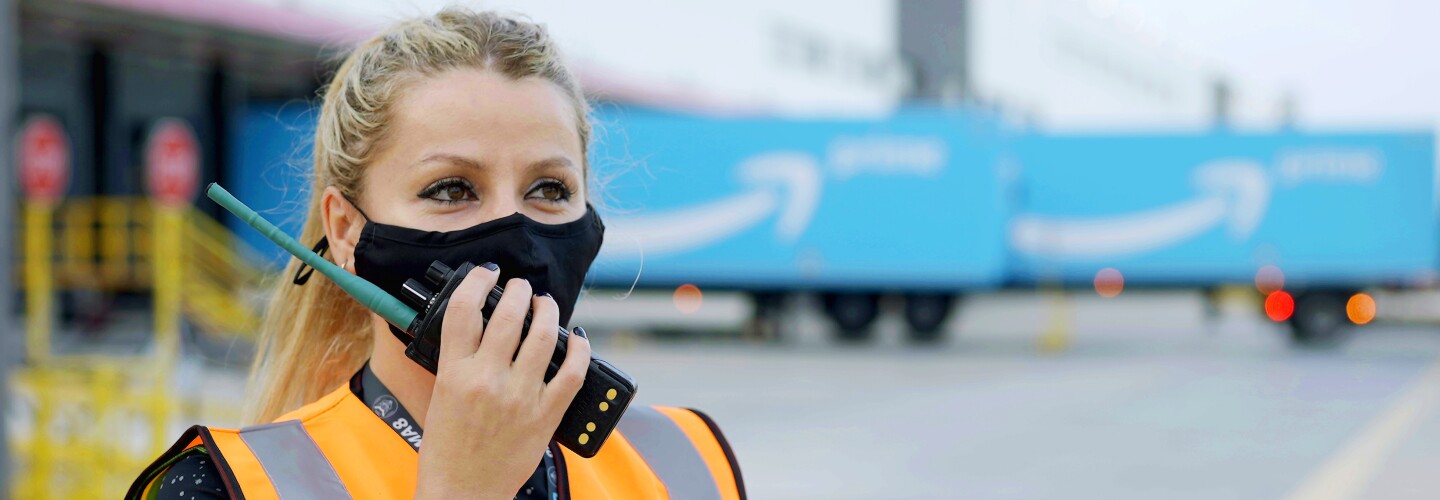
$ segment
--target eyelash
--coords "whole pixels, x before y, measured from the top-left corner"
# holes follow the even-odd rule
[[[548,178],[542,180],[534,185],[527,193],[526,199],[530,199],[529,193],[544,188],[551,187],[559,189],[560,192],[558,198],[553,200],[541,196],[536,198],[545,202],[557,204],[570,200],[573,194],[573,190],[567,185],[561,181],[552,178]]]
[[[419,198],[426,199],[447,205],[451,205],[474,200],[478,198],[471,184],[462,178],[453,177],[440,180],[427,187],[418,194]],[[557,204],[570,200],[574,193],[573,189],[560,180],[549,178],[536,183],[527,193],[526,199],[537,199],[549,203]],[[437,194],[456,187],[462,188],[466,191],[465,198],[457,199],[436,199]],[[551,187],[559,189],[560,193],[558,198],[553,200],[542,196],[532,196],[528,194],[538,190]]]
[[[460,203],[478,198],[473,189],[472,185],[468,182],[460,178],[453,177],[440,180],[425,188],[422,192],[417,195],[419,198],[426,199],[446,205],[451,205]],[[436,195],[455,187],[463,188],[466,192],[466,198],[445,200],[437,199]]]

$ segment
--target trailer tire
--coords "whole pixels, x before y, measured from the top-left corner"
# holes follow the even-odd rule
[[[954,296],[943,293],[906,294],[904,308],[905,318],[909,327],[908,336],[911,341],[918,343],[935,343],[943,338],[943,327],[950,314],[954,301]]]
[[[1288,321],[1292,341],[1300,347],[1326,348],[1338,346],[1347,336],[1349,324],[1346,312],[1346,299],[1350,294],[1341,292],[1327,291],[1300,292],[1295,301],[1295,311]]]
[[[827,293],[821,296],[825,311],[836,326],[836,339],[845,342],[860,342],[869,340],[873,335],[871,327],[879,313],[879,295],[870,293]]]

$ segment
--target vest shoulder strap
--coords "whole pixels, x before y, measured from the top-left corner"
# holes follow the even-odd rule
[[[247,453],[252,456],[268,479],[278,496],[282,498],[306,498],[347,499],[351,497],[332,464],[297,419],[244,428],[232,434],[243,444],[243,450],[238,447],[221,445],[222,452],[237,453]]]
[[[671,498],[710,500],[744,500],[746,496],[737,462],[729,445],[713,421],[702,413],[691,409],[641,406],[632,406],[625,414],[618,426],[620,433],[635,450],[664,485]]]
[[[181,438],[141,473],[127,493],[126,499],[144,499],[158,479],[178,460],[192,453],[205,453],[215,465],[232,498],[240,499],[291,498],[351,498],[332,465],[298,421],[291,420],[233,430],[213,429],[202,426],[193,426],[184,433]],[[258,488],[268,484],[270,489]]]

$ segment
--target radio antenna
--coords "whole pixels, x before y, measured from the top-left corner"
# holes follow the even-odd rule
[[[346,271],[306,248],[237,199],[217,183],[210,183],[205,190],[207,196],[298,259],[314,268],[363,305],[378,314],[392,324],[408,331],[418,314],[406,305],[377,286],[357,276]]]

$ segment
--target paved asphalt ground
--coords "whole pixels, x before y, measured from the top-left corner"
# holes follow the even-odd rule
[[[841,347],[828,340],[828,324],[811,309],[799,308],[787,315],[784,341],[765,343],[706,337],[661,342],[626,332],[626,325],[681,319],[701,324],[692,331],[732,329],[745,314],[746,301],[708,293],[699,311],[681,316],[666,295],[614,300],[616,294],[596,293],[583,302],[575,323],[590,330],[598,352],[632,374],[640,384],[639,402],[702,408],[719,422],[738,454],[752,499],[1036,498],[1105,499],[1440,498],[1440,328],[1398,324],[1371,325],[1358,330],[1350,342],[1330,351],[1289,347],[1281,326],[1259,319],[1252,303],[1228,302],[1211,316],[1194,293],[1126,293],[1114,300],[1077,292],[1068,296],[1021,293],[978,296],[965,302],[940,345],[918,347],[902,342],[900,321],[893,313],[880,321],[874,343]],[[244,383],[241,372],[192,366],[229,398],[204,404],[233,407]],[[1379,299],[1382,318],[1394,301]]]
[[[882,320],[879,341],[863,347],[836,346],[822,339],[825,326],[816,316],[793,320],[788,341],[776,345],[713,341],[666,343],[627,340],[621,332],[597,342],[597,351],[638,378],[641,402],[702,408],[719,422],[739,455],[751,498],[1204,498],[1440,498],[1440,328],[1410,325],[1369,325],[1336,350],[1291,349],[1278,325],[1259,320],[1253,310],[1231,304],[1210,318],[1193,294],[1127,295],[1109,301],[1079,294],[1068,300],[1002,295],[969,300],[941,346],[916,348],[899,341],[897,318]],[[1065,333],[1068,348],[1041,350],[1040,331]]]

